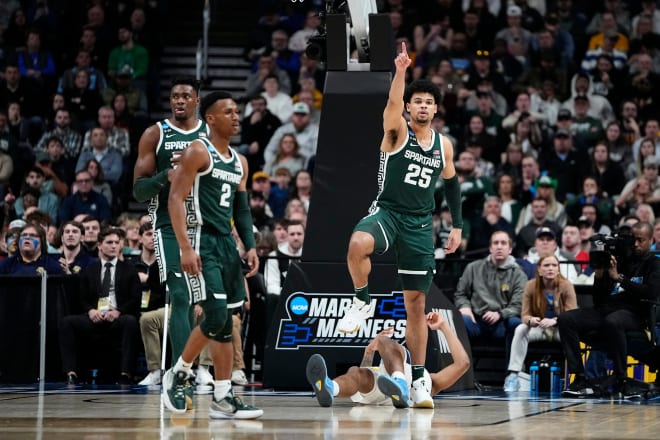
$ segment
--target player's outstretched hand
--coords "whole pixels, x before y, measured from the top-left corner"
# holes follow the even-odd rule
[[[438,330],[446,322],[442,316],[442,315],[436,312],[429,312],[426,317],[427,321],[427,324],[431,330]]]
[[[401,71],[405,72],[405,70],[409,67],[411,63],[411,59],[409,57],[407,52],[405,43],[403,41],[401,44],[401,51],[397,56],[394,61],[397,71]]]

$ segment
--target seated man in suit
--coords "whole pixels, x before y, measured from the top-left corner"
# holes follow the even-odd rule
[[[132,380],[132,372],[136,363],[135,346],[138,336],[138,316],[141,298],[140,282],[137,272],[132,264],[119,260],[120,246],[120,235],[117,228],[107,228],[99,234],[99,261],[88,266],[82,273],[77,307],[84,313],[64,317],[60,324],[59,332],[63,369],[66,373],[68,384],[74,384],[78,382],[77,366],[77,342],[85,336],[94,333],[109,334],[118,339],[121,345],[121,372],[119,380],[120,384],[130,384]]]

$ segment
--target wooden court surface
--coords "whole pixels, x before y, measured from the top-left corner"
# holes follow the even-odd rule
[[[387,406],[358,406],[346,399],[338,399],[332,408],[320,408],[311,392],[279,392],[236,388],[245,401],[265,410],[262,418],[246,421],[212,420],[207,416],[211,395],[196,395],[196,410],[175,417],[161,405],[159,389],[146,390],[142,387],[121,388],[112,386],[101,388],[83,387],[69,388],[55,383],[40,390],[35,387],[0,387],[0,440],[45,439],[75,439],[98,440],[131,439],[367,439],[491,439],[660,439],[660,398],[635,402],[594,399],[587,400],[555,398],[545,395],[531,398],[527,392],[508,394],[498,391],[484,393],[468,392],[442,395],[435,398],[435,410],[407,409],[402,410]]]

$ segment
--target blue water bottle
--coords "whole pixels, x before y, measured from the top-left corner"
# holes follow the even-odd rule
[[[550,390],[551,394],[555,395],[559,395],[561,392],[561,369],[559,366],[558,362],[553,362],[550,369]]]
[[[534,394],[538,393],[538,382],[539,366],[537,361],[533,361],[532,365],[531,365],[529,370],[530,372],[530,394]]]

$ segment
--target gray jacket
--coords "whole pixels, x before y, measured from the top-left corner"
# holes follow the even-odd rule
[[[470,307],[474,314],[480,316],[489,311],[499,311],[503,319],[515,316],[520,316],[521,310],[523,293],[527,278],[524,272],[518,265],[513,257],[509,256],[506,262],[498,268],[493,264],[490,255],[485,258],[468,264],[458,283],[454,301],[457,308]]]

